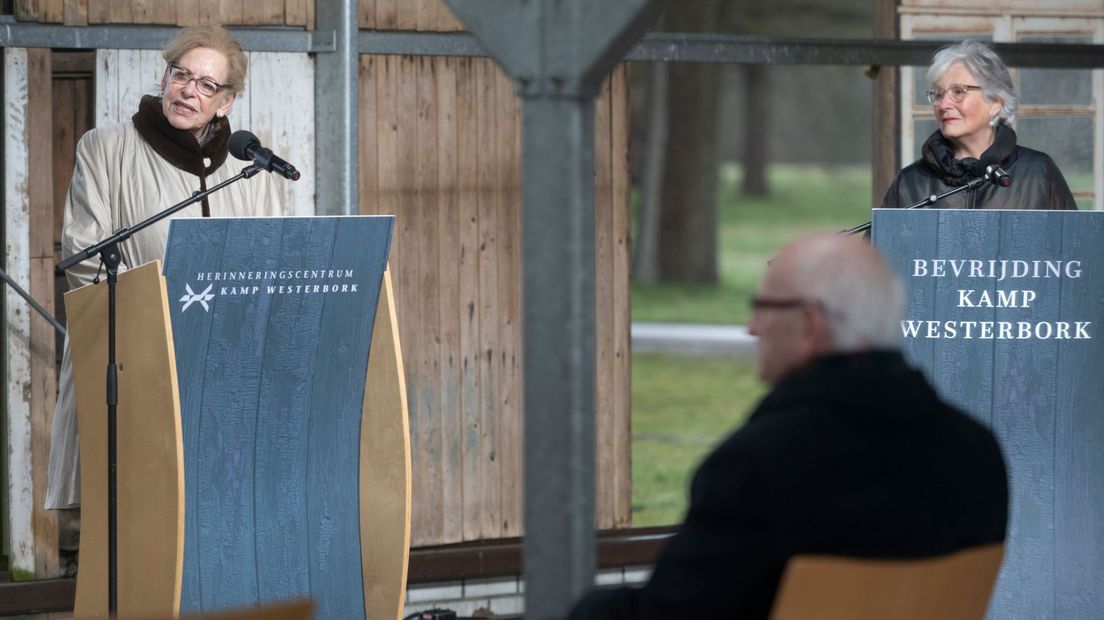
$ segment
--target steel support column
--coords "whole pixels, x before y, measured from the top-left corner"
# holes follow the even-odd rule
[[[595,433],[595,321],[594,100],[603,79],[658,15],[660,1],[646,0],[448,0],[455,13],[512,78],[523,101],[523,183],[524,361],[525,536],[523,547],[526,618],[537,620],[565,617],[573,601],[592,586],[595,568],[594,495]]]
[[[358,0],[316,0],[317,29],[334,31],[334,52],[315,55],[315,123],[316,145],[315,161],[316,213],[320,215],[337,215],[356,214],[359,208],[359,67],[357,46],[358,22]]]

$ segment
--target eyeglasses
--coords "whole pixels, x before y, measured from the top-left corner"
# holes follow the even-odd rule
[[[197,91],[202,95],[208,97],[212,97],[227,86],[216,82],[206,77],[196,77],[189,71],[181,67],[175,63],[170,63],[168,69],[170,78],[173,82],[179,85],[186,85],[190,82],[195,82]]]
[[[929,102],[934,105],[941,101],[945,95],[949,97],[952,102],[959,103],[963,100],[969,91],[974,90],[982,90],[981,86],[971,85],[953,84],[944,89],[936,89],[928,90],[926,94]]]
[[[777,298],[775,299],[757,296],[753,296],[750,300],[750,307],[753,312],[758,312],[766,310],[776,310],[793,309],[802,307],[809,303],[809,300],[798,298]]]

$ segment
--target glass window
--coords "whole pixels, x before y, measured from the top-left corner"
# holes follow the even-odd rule
[[[1072,190],[1092,191],[1093,187],[1093,117],[1058,117],[1022,118],[1017,121],[1018,144],[1045,152],[1053,159],[1065,177]]]
[[[1092,72],[1087,69],[1051,69],[1023,68],[1019,72],[1020,105],[1092,105]],[[1023,37],[1020,42],[1029,43],[1056,43],[1073,44],[1077,43],[1092,44],[1091,38],[1085,37]]]

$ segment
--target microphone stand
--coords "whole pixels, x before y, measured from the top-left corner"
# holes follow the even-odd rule
[[[117,486],[117,453],[116,430],[118,394],[118,383],[116,357],[116,286],[119,266],[121,259],[118,244],[128,239],[141,230],[201,200],[207,196],[243,178],[250,178],[264,169],[253,163],[236,175],[204,191],[196,191],[189,198],[154,215],[134,226],[121,228],[107,238],[80,251],[65,259],[55,267],[55,272],[60,274],[89,258],[99,255],[107,275],[108,297],[108,353],[106,383],[108,450],[108,605],[109,617],[116,617],[118,608],[118,593]]]
[[[954,194],[964,191],[972,191],[992,180],[988,174],[976,178],[961,186],[959,186],[940,194],[931,194],[924,199],[910,206],[906,207],[908,209],[916,209],[929,207],[942,199]],[[841,231],[840,234],[856,234],[864,232],[870,229],[872,225],[872,221],[849,229]]]

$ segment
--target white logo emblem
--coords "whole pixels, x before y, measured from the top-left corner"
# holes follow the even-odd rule
[[[211,291],[214,284],[210,284],[205,290],[198,294],[193,291],[189,283],[186,287],[187,294],[178,300],[183,303],[182,312],[187,310],[189,306],[196,302],[201,304],[205,311],[209,311],[208,301],[212,300],[215,296]]]

